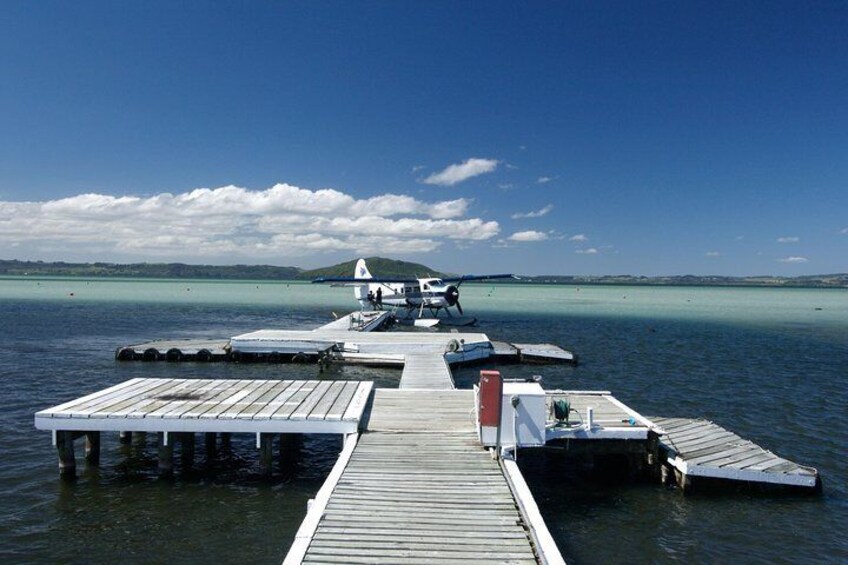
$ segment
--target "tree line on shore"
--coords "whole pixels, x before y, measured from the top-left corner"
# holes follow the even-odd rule
[[[132,278],[172,278],[238,280],[297,280],[308,281],[318,277],[352,276],[356,260],[317,269],[308,270],[295,267],[264,265],[195,265],[180,263],[132,263],[124,264],[100,262],[89,263],[48,262],[38,261],[0,260],[0,276],[26,276]],[[521,276],[516,280],[500,280],[485,284],[513,284],[517,283],[595,285],[714,286],[752,286],[848,288],[848,273],[784,277],[767,275],[742,277],[713,275],[704,276],[690,275],[664,276],[604,275],[561,275]],[[421,264],[376,257],[367,258],[369,269],[373,274],[383,277],[417,278],[424,277],[440,277],[448,275]]]

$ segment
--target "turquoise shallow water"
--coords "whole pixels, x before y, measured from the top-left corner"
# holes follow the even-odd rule
[[[820,468],[826,489],[820,497],[739,493],[682,495],[656,485],[587,477],[556,458],[526,454],[519,460],[550,528],[569,562],[839,562],[848,559],[848,474],[846,470],[848,384],[848,292],[839,290],[464,285],[462,306],[480,319],[479,329],[498,339],[557,342],[581,354],[579,367],[508,366],[508,376],[541,375],[547,388],[607,389],[644,414],[707,417],[791,459]],[[0,556],[5,562],[187,562],[198,561],[279,563],[302,519],[307,499],[315,493],[336,457],[338,441],[308,436],[295,467],[269,481],[260,478],[251,438],[235,439],[234,453],[209,473],[163,481],[156,478],[154,447],[135,447],[128,459],[113,437],[105,443],[101,468],[70,485],[59,482],[49,436],[32,428],[32,414],[39,409],[135,376],[261,378],[314,377],[314,369],[306,366],[126,364],[113,362],[113,351],[119,345],[159,337],[227,336],[259,328],[313,327],[353,307],[350,290],[298,283],[181,281],[43,280],[0,278],[0,378],[1,453]],[[398,371],[335,367],[327,378],[375,379],[382,386],[397,386]],[[462,387],[475,382],[480,367],[460,369],[455,376]]]

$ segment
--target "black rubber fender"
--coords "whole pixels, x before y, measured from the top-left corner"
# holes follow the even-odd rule
[[[148,348],[143,352],[142,357],[142,361],[155,361],[159,359],[159,351],[155,348]]]
[[[196,355],[196,360],[200,362],[211,362],[213,358],[212,354],[209,350],[204,348],[199,350]]]
[[[116,359],[120,361],[130,361],[134,360],[135,356],[135,352],[132,348],[126,347],[122,347],[117,350],[116,355]]]
[[[166,361],[171,362],[180,362],[183,358],[183,354],[181,350],[177,348],[172,348],[167,351],[165,355]]]

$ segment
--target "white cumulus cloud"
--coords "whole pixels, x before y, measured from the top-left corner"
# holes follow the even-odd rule
[[[720,252],[716,251],[709,251],[704,254],[708,257],[716,257],[720,256]]]
[[[779,237],[775,240],[779,243],[795,243],[800,241],[800,238],[796,236],[782,236],[784,237]]]
[[[548,233],[532,230],[527,230],[514,233],[507,238],[509,241],[520,242],[533,242],[548,240]]]
[[[807,258],[802,256],[790,256],[784,258],[778,259],[779,262],[788,263],[793,263],[797,264],[809,262]]]
[[[580,249],[576,250],[576,253],[581,254],[586,254],[591,255],[598,254],[599,250],[597,248],[591,247],[593,248]]]
[[[541,217],[546,215],[553,210],[553,206],[554,205],[550,204],[536,211],[532,211],[524,213],[516,213],[512,214],[511,219],[533,218]]]
[[[454,164],[450,165],[443,170],[432,174],[422,180],[423,184],[429,184],[441,186],[452,186],[473,177],[492,172],[495,170],[499,162],[493,159],[477,158],[470,158],[459,164]]]
[[[576,234],[570,237],[569,239],[570,241],[579,242],[584,242],[588,241],[588,237],[584,234],[580,233],[582,234]]]
[[[539,176],[536,183],[543,184],[547,183],[554,179],[550,177],[546,176]]]
[[[252,190],[235,186],[197,189],[177,195],[165,192],[146,197],[85,194],[42,202],[0,202],[0,246],[15,249],[16,256],[23,258],[55,257],[99,260],[164,259],[191,261],[206,259],[230,261],[235,257],[251,259],[294,257],[320,251],[350,250],[359,253],[407,253],[437,250],[445,241],[470,242],[492,239],[501,231],[497,222],[465,217],[471,202],[466,199],[425,202],[407,195],[387,194],[361,199],[334,189],[309,190],[286,184],[278,184],[264,190]]]

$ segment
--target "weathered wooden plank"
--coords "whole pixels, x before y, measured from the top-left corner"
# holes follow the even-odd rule
[[[271,391],[279,386],[292,381],[282,381],[282,382],[270,380],[255,382],[259,383],[248,395],[229,406],[225,406],[223,410],[217,413],[216,417],[220,419],[231,419],[236,418],[239,414],[253,406],[257,406],[257,410],[267,403],[261,400]],[[211,412],[207,412],[206,417],[211,416]]]
[[[314,409],[331,387],[332,383],[328,381],[320,381],[298,407],[289,415],[289,419],[296,420],[306,420],[313,409]]]
[[[237,417],[240,419],[270,419],[273,414],[282,407],[289,398],[304,386],[306,381],[282,381],[280,385],[276,386],[265,395],[260,398],[256,410],[248,409],[242,410]],[[260,402],[265,402],[261,407],[258,406]]]
[[[330,408],[325,415],[325,419],[330,420],[341,420],[357,389],[359,383],[355,381],[349,381],[344,383],[344,387]]]
[[[141,397],[148,391],[156,387],[162,382],[158,379],[154,381],[141,381],[138,385],[128,389],[123,389],[115,394],[107,395],[83,404],[71,409],[66,410],[61,413],[73,418],[88,418],[92,414],[106,410],[113,406],[122,404],[126,399],[136,399]],[[52,417],[61,417],[59,413],[54,413]]]
[[[137,410],[154,401],[155,396],[166,391],[174,386],[175,379],[163,379],[160,385],[149,390],[139,396],[133,396],[120,403],[111,406],[106,409],[94,413],[91,417],[101,417],[116,418],[125,417],[129,414]]]
[[[145,379],[135,378],[102,390],[94,392],[84,396],[64,403],[39,412],[36,414],[45,417],[61,417],[60,414],[70,411],[74,408],[107,396],[119,393],[124,390],[134,387],[140,384]]]
[[[331,384],[329,388],[320,400],[309,413],[308,416],[311,419],[325,419],[326,415],[337,399],[347,383],[343,381],[336,381]]]

